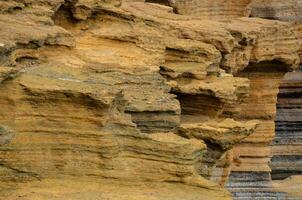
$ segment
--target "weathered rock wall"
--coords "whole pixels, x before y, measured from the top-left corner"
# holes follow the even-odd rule
[[[302,56],[302,23],[302,1],[300,0],[292,0],[288,1],[276,0],[271,1],[265,0],[266,1],[260,0],[254,0],[248,5],[247,9],[249,10],[251,18],[252,17],[258,17],[275,20],[286,21],[292,23],[293,30],[297,38],[298,38],[300,49],[299,55],[301,60]]]
[[[283,194],[274,192],[272,186],[270,174],[271,169],[268,164],[273,153],[270,146],[275,134],[275,126],[274,121],[276,112],[275,108],[279,84],[283,77],[286,71],[281,69],[293,65],[281,59],[276,59],[282,63],[276,64],[274,58],[266,60],[265,55],[272,55],[278,52],[288,52],[288,50],[278,50],[270,45],[279,39],[272,39],[277,32],[273,31],[266,35],[260,35],[258,42],[264,39],[263,44],[255,51],[261,53],[260,58],[256,63],[263,61],[271,61],[269,62],[264,62],[262,67],[257,66],[257,71],[249,72],[243,71],[237,75],[249,78],[251,82],[251,90],[250,95],[246,101],[240,106],[235,108],[231,107],[227,110],[227,114],[231,113],[235,111],[239,113],[238,118],[243,119],[248,118],[259,119],[260,123],[256,131],[252,135],[245,139],[243,143],[236,146],[233,151],[234,158],[231,176],[228,185],[238,199],[245,198],[285,198]],[[299,56],[301,59],[301,1],[297,0],[291,1],[284,1],[276,0],[272,1],[258,0],[234,2],[232,1],[186,1],[176,0],[173,5],[176,11],[181,14],[198,16],[205,19],[224,21],[235,19],[229,26],[233,32],[238,26],[243,31],[242,24],[238,25],[238,17],[248,16],[253,18],[256,17],[289,22],[287,23],[289,34],[297,39]],[[224,56],[229,58],[227,62],[222,62],[222,67],[227,70],[233,72],[240,71],[248,65],[255,66],[252,54],[244,52],[250,47],[244,47],[230,55]],[[272,162],[272,166],[283,168],[281,162],[276,160],[278,156],[274,156]],[[251,33],[259,28],[250,24],[245,30]],[[287,149],[291,149],[296,148],[294,143],[288,144]],[[290,164],[294,169],[296,164],[287,163],[288,174],[290,170]],[[231,63],[238,68],[229,67]],[[277,75],[275,69],[280,72],[284,72]],[[292,157],[297,157],[294,150]],[[292,125],[293,130],[299,126]],[[267,68],[270,69],[266,71],[260,68]],[[252,39],[247,39],[244,41],[252,41]],[[298,117],[300,114],[292,114]],[[286,150],[289,157],[291,154]],[[279,147],[275,146],[273,151]],[[241,39],[241,44],[245,42]],[[271,23],[268,27],[272,27]],[[282,33],[283,37],[286,34]]]
[[[285,73],[298,67],[300,63],[299,53],[301,49],[297,36],[298,28],[292,29],[292,23],[256,18],[238,18],[244,5],[231,3],[227,9],[218,2],[207,7],[212,10],[207,18],[199,14],[185,15],[174,14],[172,8],[157,4],[134,0],[90,1],[54,1],[11,1],[0,1],[0,104],[0,194],[7,199],[63,199],[68,198],[79,199],[103,197],[109,199],[210,199],[231,199],[231,194],[223,187],[227,181],[234,194],[250,198],[284,195],[272,190],[268,161],[271,155],[269,146],[274,136],[274,121],[279,84]],[[222,18],[216,11],[232,17],[222,22],[204,19]],[[190,10],[189,3],[180,7]],[[170,1],[176,11],[177,2]]]
[[[247,9],[246,9],[251,0],[240,0],[242,1],[230,0],[227,1],[223,0],[175,0],[170,2],[173,2],[171,3],[177,13],[185,15],[194,15],[199,16],[203,18],[219,20],[225,20],[248,16]]]
[[[294,73],[287,73],[280,87],[280,91],[278,95],[277,111],[276,124],[276,135],[274,138],[272,145],[272,154],[273,156],[271,160],[272,178],[275,179],[283,179],[287,178],[292,175],[302,175],[301,161],[302,163],[301,156],[302,155],[300,142],[301,138],[301,94],[302,79],[301,72]]]
[[[275,133],[275,120],[278,89],[284,74],[281,69],[283,64],[277,63],[262,63],[255,65],[251,65],[244,71],[239,74],[239,76],[248,77],[251,82],[251,90],[250,95],[239,108],[241,112],[235,117],[247,119],[259,119],[259,124],[254,133],[247,138],[240,144],[234,148],[234,159],[231,176],[228,182],[227,187],[233,192],[235,199],[242,199],[247,198],[252,199],[271,198],[275,199],[282,198],[283,195],[279,193],[275,193],[272,187],[270,175],[271,169],[269,165],[271,154],[270,144],[274,137]]]
[[[302,7],[302,1],[300,0],[291,0],[287,1],[277,0],[252,0],[250,4],[248,6],[248,10],[250,10],[250,16],[253,17],[257,17],[271,19],[277,19],[283,21],[287,21],[294,22],[292,21],[301,22],[302,18],[302,13],[301,15]]]
[[[286,193],[288,199],[298,199],[302,198],[301,189],[301,154],[301,146],[300,142],[301,138],[301,87],[302,79],[301,72],[286,73],[286,75],[281,83],[277,106],[276,127],[276,134],[272,143],[272,156],[270,166],[272,170],[271,174],[274,181],[274,185],[277,189]]]

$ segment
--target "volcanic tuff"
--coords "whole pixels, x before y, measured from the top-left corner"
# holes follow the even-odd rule
[[[286,72],[296,70],[299,66],[302,53],[301,1],[269,1],[247,0],[237,1],[205,0],[195,1],[173,0],[167,1],[116,0],[0,0],[0,199],[108,199],[125,200],[146,199],[151,200],[162,199],[181,200],[272,199],[299,198],[300,175],[283,180],[272,181],[271,177],[298,175],[301,171],[299,145],[299,114],[294,118],[281,117],[292,111],[299,112],[299,98],[302,77],[293,72],[294,81],[290,78],[283,80]],[[293,169],[288,169],[287,160],[299,161]],[[277,132],[275,138],[275,117],[277,112]],[[297,184],[296,188],[289,187],[293,182]],[[276,110],[278,92],[278,106]]]

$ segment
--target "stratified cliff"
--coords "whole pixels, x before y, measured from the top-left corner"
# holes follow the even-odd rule
[[[290,4],[273,3],[266,5],[276,13],[266,17],[256,1],[196,1],[90,0],[0,0],[0,195],[2,199],[114,199],[118,200],[151,199],[207,200],[238,199],[284,199],[289,189],[285,183],[272,182],[271,171],[277,151],[270,152],[275,134],[275,123],[277,96],[285,73],[299,68],[302,47],[301,42],[302,34],[299,17],[288,17],[300,12],[290,8]],[[287,18],[278,13],[282,8],[288,11]],[[274,154],[272,162],[269,166],[270,159]]]
[[[302,195],[301,191],[302,185],[302,170],[301,133],[302,135],[301,128],[301,104],[302,72],[287,73],[281,84],[278,96],[276,124],[276,133],[272,145],[272,156],[270,166],[272,170],[271,174],[275,187],[279,190],[287,193],[287,199],[301,199]]]
[[[278,95],[277,113],[276,120],[276,134],[272,143],[273,147],[273,156],[271,162],[272,174],[272,178],[277,180],[282,179],[288,178],[292,175],[302,175],[302,170],[301,166],[302,158],[301,146],[300,142],[301,138],[301,119],[302,121],[301,112],[301,104],[302,72],[297,72],[295,73],[288,73],[283,80],[280,87],[280,91]]]

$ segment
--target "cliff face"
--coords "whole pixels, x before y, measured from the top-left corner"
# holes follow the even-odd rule
[[[297,175],[302,174],[301,162],[301,148],[300,144],[301,130],[301,92],[302,76],[301,72],[299,73],[288,73],[283,80],[280,87],[280,91],[278,95],[277,111],[276,122],[276,134],[272,144],[273,146],[273,156],[271,162],[272,174],[272,178],[277,180],[282,179],[288,178],[292,175]]]
[[[299,22],[283,22],[279,14],[273,15],[277,20],[244,17],[246,12],[264,17],[256,2],[244,1],[237,3],[229,0],[225,6],[222,1],[164,1],[80,0],[76,1],[62,0],[0,0],[0,104],[0,194],[5,199],[151,199],[210,199],[232,199],[232,195],[224,188],[225,184],[236,198],[284,197],[286,185],[272,185],[269,162],[271,155],[270,146],[275,134],[275,120],[278,89],[285,73],[299,67],[301,52]]]
[[[302,174],[301,143],[301,97],[302,75],[300,71],[295,73],[288,73],[281,82],[280,91],[278,97],[276,123],[276,134],[272,143],[272,157],[270,165],[272,170],[271,174],[274,181],[274,186],[279,190],[287,193],[287,199],[297,199],[302,198],[301,187]]]

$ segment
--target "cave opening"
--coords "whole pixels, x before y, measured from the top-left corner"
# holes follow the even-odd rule
[[[66,29],[69,29],[75,25],[78,21],[73,17],[72,8],[72,4],[67,2],[66,2],[63,4],[57,9],[52,17],[52,21],[53,20],[55,25],[62,27]]]
[[[257,63],[248,63],[250,64],[237,76],[241,76],[240,74],[255,73],[280,73],[284,74],[282,76],[289,71],[291,71],[291,66],[284,63],[278,60],[273,60],[271,61],[264,61]]]
[[[221,114],[223,107],[224,104],[217,98],[205,95],[199,95],[187,94],[177,93],[176,91],[177,99],[179,100],[181,108],[181,118],[182,122],[201,122],[206,121],[212,118],[216,118]]]

